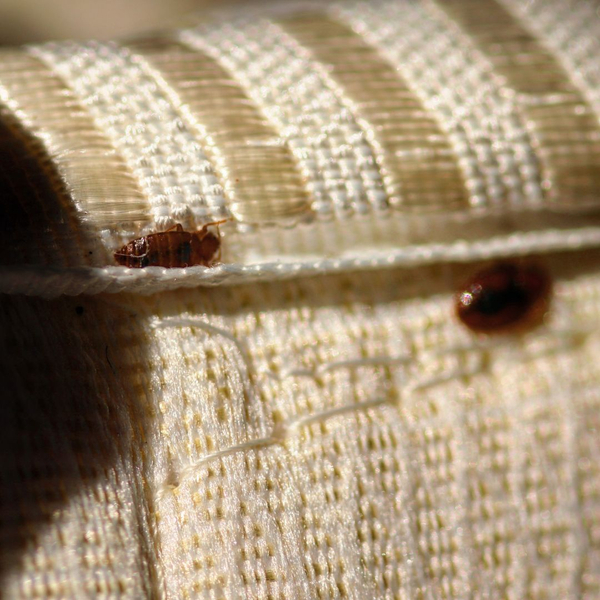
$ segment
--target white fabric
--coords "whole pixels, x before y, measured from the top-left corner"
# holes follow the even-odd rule
[[[153,72],[140,57],[133,58],[127,50],[115,44],[103,43],[78,44],[65,42],[46,45],[32,49],[33,54],[44,60],[69,82],[81,100],[90,110],[100,126],[110,136],[119,152],[123,154],[149,200],[155,227],[165,229],[177,222],[195,223],[228,216],[225,210],[222,187],[215,174],[213,166],[206,156],[198,139],[201,135],[198,125],[177,105],[177,100],[160,84],[160,75]]]
[[[221,29],[210,27],[180,32],[181,40],[214,56],[238,76],[252,97],[277,126],[283,138],[297,156],[308,182],[308,186],[314,200],[313,207],[318,216],[338,212],[343,217],[353,213],[366,213],[371,209],[384,210],[388,207],[388,197],[378,168],[374,149],[367,139],[367,133],[341,91],[318,63],[312,60],[302,47],[275,25],[267,21],[260,21],[244,27],[225,26]]]
[[[538,203],[542,197],[541,177],[529,134],[513,101],[490,74],[493,70],[491,64],[465,36],[460,34],[452,24],[427,8],[427,2],[409,2],[403,3],[375,2],[354,5],[351,9],[339,4],[339,14],[372,43],[392,62],[401,66],[402,73],[415,87],[427,106],[437,114],[448,132],[467,177],[474,206],[520,205],[524,203]]]
[[[274,201],[268,178],[255,175],[254,197],[243,201],[264,205],[259,222],[233,221],[224,225],[223,261],[239,272],[265,271],[264,263],[293,263],[295,269],[313,271],[315,263],[355,266],[360,259],[379,264],[381,255],[412,255],[428,244],[451,248],[457,239],[476,245],[484,240],[549,229],[564,229],[564,240],[583,227],[594,227],[598,187],[592,173],[560,173],[561,177],[582,178],[580,196],[560,202],[560,186],[541,171],[541,159],[550,152],[560,164],[561,149],[583,158],[594,151],[595,127],[580,133],[588,144],[575,147],[558,121],[541,139],[535,131],[541,122],[527,118],[522,99],[495,70],[493,62],[466,33],[431,0],[416,2],[384,2],[331,5],[327,14],[348,24],[360,40],[376,49],[402,78],[438,122],[463,172],[470,208],[418,205],[406,209],[390,191],[378,146],[378,128],[385,127],[386,99],[379,93],[373,101],[381,116],[377,124],[369,123],[347,89],[332,76],[330,65],[320,63],[273,20],[189,29],[171,35],[203,50],[221,68],[226,67],[229,85],[236,88],[235,102],[246,101],[263,114],[275,133],[270,143],[289,147],[309,201],[299,200],[291,221]],[[128,240],[178,221],[190,229],[233,212],[240,175],[247,167],[236,139],[236,170],[219,160],[220,147],[227,147],[226,135],[216,144],[195,108],[185,104],[165,73],[141,52],[110,43],[81,44],[63,43],[30,48],[64,81],[65,93],[73,91],[130,169],[148,203],[148,215],[141,215],[138,231],[128,230]],[[106,209],[83,203],[88,223],[119,222],[119,211],[130,215],[133,202],[139,211],[139,197],[116,203],[107,219]],[[580,21],[566,20],[563,28],[585,48],[593,48],[593,31],[588,27],[579,30]],[[115,235],[103,228],[94,256],[110,257],[118,246]],[[557,62],[577,67],[570,44],[555,47]],[[234,128],[236,104],[224,97],[219,112]],[[85,189],[86,173],[73,172],[73,190]],[[593,70],[587,67],[584,95],[591,98]],[[89,265],[89,249],[70,260]],[[594,212],[594,220],[577,214],[584,210]],[[547,102],[543,94],[527,102]],[[580,104],[577,109],[590,112],[590,107]],[[317,217],[329,217],[325,226]],[[415,135],[420,135],[416,116]]]
[[[17,346],[8,341],[10,402],[3,406],[14,427],[2,443],[19,464],[10,478],[2,462],[4,488],[30,520],[2,521],[18,547],[4,544],[19,567],[1,571],[7,597],[193,597],[348,597],[353,598],[424,597],[597,597],[600,548],[595,537],[599,516],[600,470],[597,466],[599,413],[600,285],[595,269],[597,251],[545,257],[556,281],[552,311],[544,327],[522,336],[478,339],[453,318],[453,289],[466,274],[464,265],[445,270],[435,266],[207,290],[199,288],[144,297],[129,295],[64,299],[46,305],[22,299],[4,304],[3,328],[18,335]],[[32,475],[23,477],[23,468],[44,474],[43,486]],[[24,402],[28,405],[28,420],[14,420]],[[28,365],[34,365],[35,379],[24,375]],[[38,507],[51,512],[40,520]]]

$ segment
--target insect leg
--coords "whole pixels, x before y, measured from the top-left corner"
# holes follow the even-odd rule
[[[139,259],[144,258],[148,256],[148,251],[143,254],[139,255],[122,253],[118,252],[113,253],[114,257],[120,256],[118,257],[137,258],[135,259],[141,258]]]
[[[170,232],[174,230],[180,232],[184,232],[183,227],[179,222],[163,232],[164,233]]]

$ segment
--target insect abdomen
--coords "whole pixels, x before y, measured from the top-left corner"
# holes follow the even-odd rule
[[[149,265],[148,256],[148,244],[146,236],[131,241],[114,254],[116,260],[120,265],[132,268],[141,268]]]
[[[181,268],[198,265],[211,266],[217,256],[220,245],[220,238],[203,228],[201,231],[192,233],[184,231],[179,225],[176,231],[171,230],[144,236],[132,241],[115,253],[115,259],[120,265],[132,268],[141,268],[149,266],[161,266],[167,268]]]

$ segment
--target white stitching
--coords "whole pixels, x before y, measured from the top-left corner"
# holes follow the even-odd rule
[[[540,232],[517,233],[507,236],[499,236],[473,242],[457,241],[450,244],[434,244],[409,246],[385,252],[364,252],[357,256],[347,255],[342,259],[326,259],[248,264],[222,264],[211,268],[193,267],[182,269],[169,269],[157,267],[142,269],[129,269],[125,267],[85,268],[47,268],[32,266],[0,267],[0,293],[37,295],[50,298],[65,295],[129,292],[143,294],[151,294],[161,291],[182,288],[242,284],[251,282],[284,280],[304,276],[378,268],[410,267],[438,262],[469,262],[510,256],[515,257],[537,252],[548,252],[556,250],[578,250],[600,245],[600,228],[589,227],[575,230],[548,230]]]

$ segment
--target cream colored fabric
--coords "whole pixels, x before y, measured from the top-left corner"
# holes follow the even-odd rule
[[[524,337],[476,338],[452,317],[452,291],[465,274],[463,267],[374,272],[223,289],[163,293],[146,298],[121,295],[54,301],[50,305],[21,298],[4,300],[3,331],[13,331],[4,346],[6,399],[3,404],[3,587],[8,597],[91,597],[340,598],[429,597],[600,598],[599,489],[600,367],[600,284],[597,252],[546,257],[557,283],[549,323]]]
[[[169,288],[169,273],[134,275],[111,269],[110,253],[134,237],[179,223],[193,229],[210,220],[233,217],[222,229],[227,240],[222,253],[227,266],[217,270],[191,269],[176,277],[179,285],[238,283],[248,278],[275,279],[299,272],[353,270],[368,265],[432,263],[444,256],[458,259],[597,245],[600,147],[593,64],[596,31],[580,16],[563,21],[560,45],[550,43],[551,32],[542,35],[535,16],[498,0],[490,0],[470,22],[464,2],[443,5],[432,0],[379,0],[371,3],[329,3],[317,11],[312,4],[293,13],[288,5],[253,11],[228,23],[214,22],[120,44],[59,42],[3,53],[0,96],[8,116],[22,123],[37,140],[40,161],[52,163],[57,181],[75,201],[52,226],[59,243],[84,238],[67,250],[62,292],[75,293],[130,289],[154,291],[156,278]],[[47,263],[43,245],[27,262],[12,256],[10,264],[28,264],[28,271],[3,268],[0,290],[54,295],[58,289],[48,271],[32,268]],[[302,29],[307,17],[325,24],[319,48]],[[350,45],[356,56],[346,65],[339,59]],[[575,16],[589,9],[587,0],[578,0]],[[17,234],[5,241],[9,247],[23,243]],[[537,2],[547,21],[553,9]],[[502,24],[493,37],[485,37],[496,21]],[[74,130],[68,131],[70,109]]]
[[[451,0],[380,0],[373,2],[275,7],[125,42],[61,42],[2,52],[0,66],[0,259],[2,387],[0,430],[0,587],[7,598],[390,598],[600,599],[600,272],[600,131],[596,26],[588,0],[531,2]],[[533,255],[555,280],[550,310],[540,328],[518,334],[484,337],[473,334],[455,317],[454,294],[460,284],[495,257],[515,260]],[[121,243],[179,222],[190,231],[223,216],[222,263],[213,267],[127,269],[113,264],[112,253]]]

